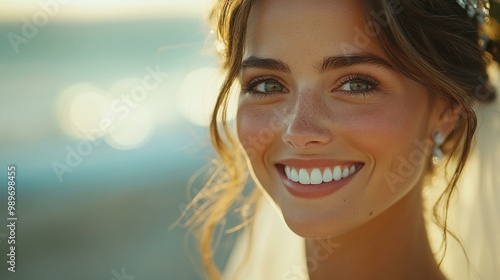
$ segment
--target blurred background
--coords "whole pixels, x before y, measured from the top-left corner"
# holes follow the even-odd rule
[[[215,155],[210,146],[206,124],[220,78],[217,71],[214,41],[205,19],[211,0],[24,0],[1,0],[0,6],[0,279],[44,280],[75,279],[129,280],[166,279],[201,279],[193,262],[197,263],[196,254],[191,258],[192,240],[184,239],[186,228],[168,229],[186,208],[188,194],[193,195],[202,185],[196,183],[189,194],[186,190],[189,178]],[[10,164],[16,166],[16,273],[7,271],[8,238],[7,217],[7,168]],[[217,258],[219,264],[225,263],[232,241],[229,237]]]

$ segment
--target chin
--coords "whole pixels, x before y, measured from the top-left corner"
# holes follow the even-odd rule
[[[282,213],[285,222],[290,229],[296,234],[304,238],[330,238],[339,236],[357,227],[358,226],[351,222],[347,222],[343,219],[335,218],[335,215],[328,215],[329,218],[325,218],[318,215],[304,215],[304,213],[296,213],[292,214],[288,213]]]

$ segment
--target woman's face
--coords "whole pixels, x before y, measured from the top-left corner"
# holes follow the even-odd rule
[[[289,0],[265,0],[256,2],[249,17],[244,58],[240,79],[242,86],[237,117],[237,129],[238,137],[247,155],[253,178],[276,204],[290,228],[303,237],[324,237],[342,234],[372,219],[395,204],[421,181],[429,153],[429,139],[440,115],[441,109],[422,85],[407,78],[393,68],[375,38],[378,26],[375,22],[366,22],[360,1],[346,0],[321,0],[311,1]]]

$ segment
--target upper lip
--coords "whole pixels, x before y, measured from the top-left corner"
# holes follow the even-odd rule
[[[276,164],[280,164],[292,167],[309,169],[307,168],[316,168],[329,167],[341,165],[354,165],[361,164],[364,162],[347,160],[329,159],[305,159],[291,158],[278,161]]]

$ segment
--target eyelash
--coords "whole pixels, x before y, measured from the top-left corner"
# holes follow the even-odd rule
[[[264,93],[264,92],[255,91],[254,88],[260,84],[264,82],[276,82],[283,86],[285,88],[286,88],[281,81],[281,80],[273,76],[260,76],[262,77],[258,77],[243,85],[241,91],[244,93],[249,93],[258,97],[267,97],[271,96],[275,94],[279,94],[279,92]]]
[[[352,96],[361,95],[364,97],[368,95],[373,93],[374,90],[376,90],[379,83],[376,79],[365,75],[359,74],[351,74],[341,78],[337,83],[338,85],[335,89],[339,89],[346,84],[350,82],[357,81],[365,83],[371,88],[366,91],[352,91],[340,90],[341,93],[347,95]],[[283,86],[286,90],[286,88],[281,80],[273,76],[261,76],[263,77],[258,77],[243,85],[241,89],[242,93],[249,93],[258,97],[267,97],[281,93],[279,92],[274,92],[268,93],[256,91],[254,89],[255,87],[264,82],[276,82]]]
[[[363,97],[373,93],[373,91],[377,89],[379,82],[375,79],[371,77],[365,75],[359,74],[352,74],[345,76],[338,81],[338,87],[339,89],[345,85],[350,82],[357,81],[365,83],[370,87],[370,89],[366,91],[352,91],[340,90],[343,94],[351,96],[354,95],[360,95],[360,93]]]

